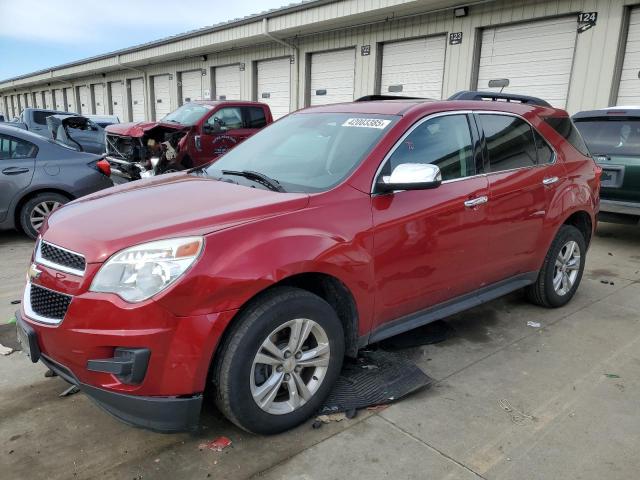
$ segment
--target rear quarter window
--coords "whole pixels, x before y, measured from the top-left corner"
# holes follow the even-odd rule
[[[572,120],[568,117],[548,117],[543,120],[556,131],[560,135],[566,139],[569,143],[581,153],[586,156],[592,156],[587,146],[580,133],[575,126]]]
[[[46,118],[54,114],[54,112],[46,111],[34,111],[33,114],[33,119],[36,124],[42,125],[46,125]]]

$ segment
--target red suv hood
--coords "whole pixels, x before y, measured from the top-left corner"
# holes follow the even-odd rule
[[[301,209],[308,204],[309,198],[307,194],[281,193],[255,188],[251,188],[186,174],[179,173],[166,175],[119,186],[87,196],[68,204],[51,215],[43,232],[43,240],[83,254],[88,263],[102,262],[114,253],[126,247],[163,238],[205,234],[243,223]]]
[[[141,137],[148,131],[160,125],[167,128],[178,130],[189,128],[183,125],[172,123],[150,122],[134,122],[132,123],[125,123],[113,124],[106,127],[106,132],[109,133],[124,136],[137,137]]]

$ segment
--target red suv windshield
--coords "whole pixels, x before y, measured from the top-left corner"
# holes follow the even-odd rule
[[[206,174],[215,177],[221,177],[224,170],[247,171],[258,172],[278,181],[289,192],[316,192],[328,190],[346,178],[372,149],[397,120],[398,116],[330,113],[302,113],[288,116],[263,130],[233,149],[213,164],[206,168]]]

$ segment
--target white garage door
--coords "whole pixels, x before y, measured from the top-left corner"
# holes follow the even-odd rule
[[[404,96],[414,96],[438,99],[442,98],[442,91],[446,45],[446,35],[384,44],[382,52],[382,61],[380,89],[380,94],[396,94]]]
[[[536,96],[546,100],[554,106],[562,108],[566,106],[577,33],[577,18],[572,16],[501,27],[489,28],[483,31],[478,80],[478,90],[487,90],[489,81],[493,79],[509,79],[509,86],[504,89],[504,93],[516,93]]]
[[[275,120],[289,113],[290,107],[290,74],[291,66],[290,57],[287,58],[257,62],[257,100],[268,104]]]
[[[170,96],[170,86],[169,75],[153,76],[153,92],[154,100],[153,100],[155,116],[154,120],[158,120],[169,114],[171,109]]]
[[[634,8],[631,12],[629,23],[628,35],[626,44],[623,64],[618,92],[617,105],[640,105],[640,8]]]
[[[203,94],[202,89],[202,80],[203,78],[201,70],[194,70],[196,71],[181,72],[181,104],[184,104],[194,100],[202,99]]]
[[[118,81],[109,83],[110,95],[110,114],[117,116],[121,121],[125,121],[124,110],[123,105],[124,107],[122,84],[120,81]]]
[[[145,112],[144,89],[144,84],[142,78],[130,80],[130,94],[132,117],[132,121],[136,122],[145,120]]]
[[[215,99],[220,100],[240,100],[241,98],[240,78],[241,73],[238,65],[230,65],[232,66],[219,67],[215,68],[214,74],[215,76]]]
[[[54,108],[54,104],[52,96],[52,91],[48,90],[44,92],[45,102],[45,108],[49,109],[53,109]]]
[[[352,101],[354,92],[355,51],[353,48],[344,50],[312,54],[311,61],[311,78],[310,105],[318,105]]]
[[[106,115],[105,103],[105,99],[104,84],[93,84],[94,113],[97,115]]]
[[[75,110],[74,101],[73,90],[70,86],[64,89],[64,92],[65,100],[66,104],[64,110],[70,112],[76,111]]]
[[[82,86],[78,87],[79,105],[78,113],[85,114],[91,114],[90,99],[90,94],[88,86]]]
[[[65,105],[63,93],[62,89],[55,89],[53,91],[55,107],[56,110],[61,111],[65,110]]]

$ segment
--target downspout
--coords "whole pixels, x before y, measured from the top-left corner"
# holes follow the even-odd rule
[[[291,83],[294,87],[293,98],[294,96],[294,110],[298,110],[299,100],[299,91],[298,93],[299,85],[300,66],[299,53],[299,49],[297,45],[286,41],[275,36],[269,32],[268,23],[268,18],[264,17],[263,20],[263,34],[272,41],[289,48],[293,50],[293,61],[296,71],[296,78],[291,79]]]
[[[150,119],[150,100],[148,97],[148,76],[146,71],[134,68],[121,63],[120,58],[120,54],[116,56],[117,64],[120,68],[129,70],[137,72],[143,74],[143,85],[144,91],[145,109],[144,107],[145,115],[145,119]],[[127,94],[131,108],[131,121],[133,121],[133,114],[132,110],[133,106],[130,94],[130,89],[127,89]]]

